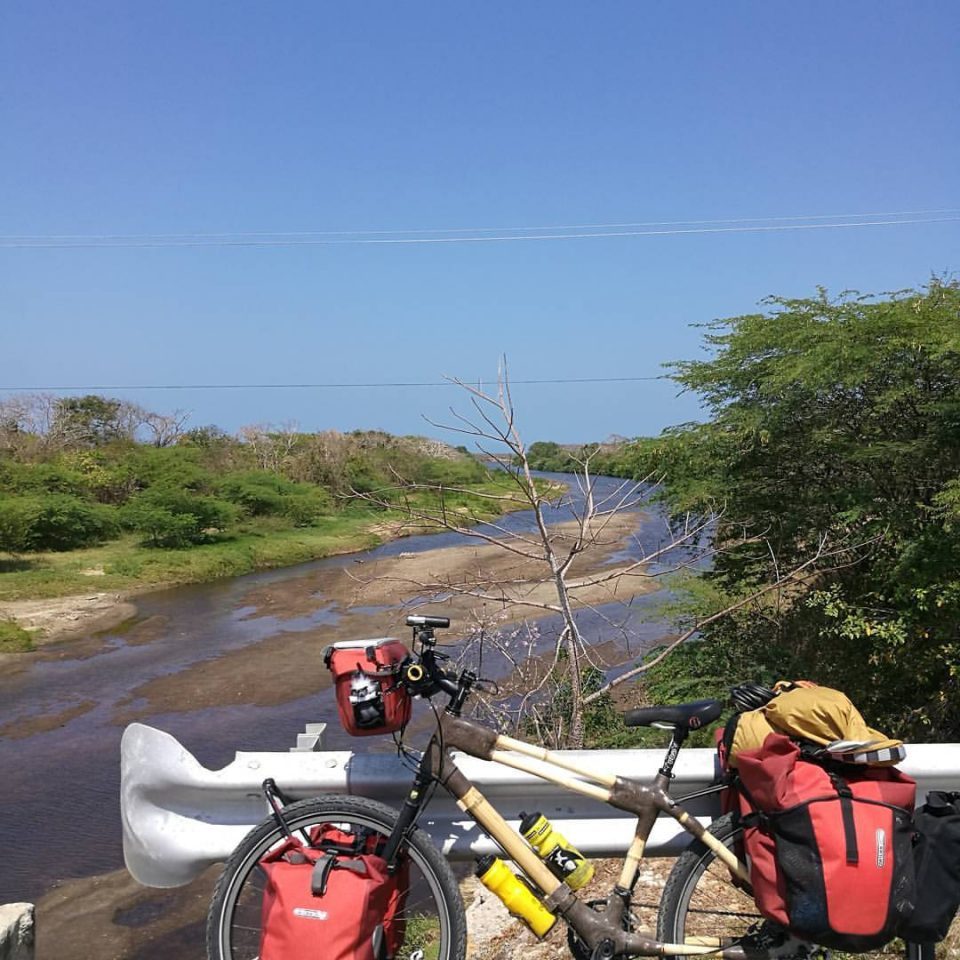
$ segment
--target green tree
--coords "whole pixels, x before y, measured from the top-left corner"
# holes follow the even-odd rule
[[[709,324],[705,338],[712,357],[674,365],[674,380],[700,396],[711,417],[709,423],[684,425],[634,447],[638,473],[654,469],[666,476],[666,499],[675,512],[724,508],[714,536],[723,551],[708,576],[726,603],[803,561],[822,543],[826,549],[815,570],[781,597],[780,608],[757,606],[704,630],[711,643],[697,645],[697,668],[714,679],[741,680],[745,662],[760,676],[799,674],[845,689],[869,716],[903,734],[948,739],[960,735],[960,547],[958,479],[960,475],[960,285],[935,280],[925,288],[874,298],[851,295],[766,300],[767,311]]]

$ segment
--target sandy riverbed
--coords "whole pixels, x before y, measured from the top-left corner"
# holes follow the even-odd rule
[[[436,590],[444,595],[442,601],[417,605],[419,610],[432,610],[452,618],[453,628],[444,638],[453,641],[468,633],[482,618],[500,625],[547,614],[541,604],[557,602],[552,582],[543,582],[544,563],[518,556],[492,544],[443,548],[387,558],[346,568],[321,568],[304,576],[254,588],[241,598],[239,606],[252,608],[247,618],[272,617],[278,621],[279,631],[262,641],[195,664],[172,675],[158,677],[131,689],[125,703],[131,706],[115,715],[115,722],[125,723],[170,711],[245,704],[274,705],[310,695],[330,685],[328,672],[303,666],[318,663],[318,641],[324,645],[342,640],[400,634],[403,629],[397,607]],[[585,582],[597,575],[623,569],[610,562],[639,524],[639,514],[626,514],[615,519],[604,532],[603,543],[574,563],[569,580],[575,609],[624,600],[656,589],[657,581],[639,572],[598,584]],[[313,615],[320,608],[333,609],[341,614],[337,622],[323,624],[309,630],[283,631],[282,623]],[[569,542],[574,525],[564,524],[551,528],[559,543]],[[468,594],[476,588],[499,599],[482,601]]]
[[[63,640],[112,629],[136,615],[137,609],[130,596],[125,594],[98,592],[93,592],[80,595],[46,599],[9,601],[0,602],[0,618],[14,620],[32,635],[35,643],[40,644]]]

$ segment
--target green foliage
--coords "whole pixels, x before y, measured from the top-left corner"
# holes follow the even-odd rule
[[[377,469],[377,465],[371,457],[365,457],[353,456],[345,462],[345,472],[346,490],[351,493],[368,494],[393,486],[397,484],[397,478]]]
[[[216,478],[213,472],[206,467],[203,461],[203,451],[188,447],[174,447],[160,448],[144,445],[138,445],[132,449],[122,452],[122,459],[119,465],[132,476],[136,488],[156,486],[178,488],[196,492],[211,492],[216,484]]]
[[[282,512],[284,498],[299,486],[276,474],[265,471],[253,471],[241,473],[232,473],[223,478],[218,485],[219,495],[226,500],[242,508],[247,516],[261,516],[278,514]]]
[[[50,423],[49,398],[40,398],[32,405],[0,403],[0,597],[7,599],[62,595],[90,589],[84,569],[103,568],[100,589],[125,589],[148,583],[195,582],[303,561],[379,542],[371,528],[386,516],[402,516],[388,507],[407,498],[424,509],[436,508],[437,496],[426,485],[442,485],[447,507],[482,519],[496,516],[503,504],[449,489],[462,486],[487,493],[503,493],[503,478],[491,478],[475,458],[421,437],[395,437],[380,431],[302,434],[267,427],[244,429],[237,439],[214,427],[201,427],[179,437],[175,447],[136,442],[136,429],[154,415],[118,400],[92,396],[55,402],[51,426],[32,433],[36,424]],[[352,487],[389,492],[386,506],[376,507],[352,497]],[[66,554],[37,556],[37,552],[57,549]]]
[[[308,492],[291,496],[285,498],[282,505],[282,515],[288,519],[295,527],[305,527],[314,525],[323,517],[329,515],[332,511],[332,500],[322,489],[315,489]]]
[[[12,553],[20,553],[28,549],[30,523],[29,502],[26,498],[9,498],[0,501],[0,550]]]
[[[0,549],[11,553],[70,550],[101,542],[117,533],[118,527],[115,512],[109,508],[86,502],[76,497],[64,494],[52,494],[44,496],[11,497],[0,501]]]
[[[218,485],[219,496],[240,507],[246,516],[286,516],[296,526],[309,526],[319,517],[331,512],[333,508],[332,498],[322,489],[311,485],[294,482],[269,471],[252,471],[228,474]]]
[[[419,464],[412,477],[415,482],[419,483],[448,486],[464,486],[484,482],[490,474],[481,463],[470,456],[456,459],[425,459]]]
[[[11,461],[0,462],[0,491],[16,495],[35,495],[52,493],[67,494],[75,496],[85,496],[89,488],[83,475],[65,465],[46,463],[30,465]]]
[[[538,441],[530,444],[527,450],[527,454],[530,465],[533,469],[552,472],[574,472],[578,466],[570,450],[552,441]]]
[[[121,518],[127,528],[144,534],[153,546],[178,547],[209,540],[212,532],[220,531],[236,518],[237,510],[232,504],[211,497],[193,494],[173,487],[157,486],[148,489],[132,498],[121,510]]]
[[[796,675],[844,689],[871,721],[903,736],[954,740],[960,732],[959,642],[960,604],[960,288],[957,284],[934,281],[926,288],[876,299],[852,296],[767,300],[768,311],[709,324],[706,336],[711,358],[675,364],[674,378],[683,387],[699,394],[713,418],[708,423],[685,425],[629,447],[635,472],[664,474],[666,499],[674,512],[724,510],[714,536],[725,547],[708,576],[717,595],[701,612],[719,608],[808,559],[822,542],[827,545],[813,576],[789,589],[774,607],[772,597],[708,627],[695,664],[704,681],[690,693],[705,692],[714,678],[729,682]],[[744,543],[744,531],[763,540]]]
[[[206,449],[229,445],[235,442],[220,428],[214,425],[208,425],[190,429],[182,434],[178,440],[178,446],[191,446]]]

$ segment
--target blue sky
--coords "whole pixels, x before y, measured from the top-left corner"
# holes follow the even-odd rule
[[[3,237],[442,229],[823,215],[960,208],[960,6],[954,2],[653,3],[232,3],[7,0],[0,11],[0,233]],[[376,382],[491,377],[504,351],[516,378],[652,376],[666,361],[698,355],[698,322],[750,311],[765,294],[808,295],[817,286],[880,291],[915,285],[958,266],[959,222],[894,227],[463,244],[49,248],[0,247],[0,387],[120,384]],[[427,432],[420,414],[442,419],[448,403],[463,404],[451,388],[136,392],[125,395],[157,409],[190,408],[195,424],[297,420],[303,427]],[[665,382],[517,387],[515,394],[525,436],[570,441],[650,433],[697,415],[696,403]]]

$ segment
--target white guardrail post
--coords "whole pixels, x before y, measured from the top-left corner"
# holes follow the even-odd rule
[[[30,903],[13,903],[0,906],[0,960],[33,960],[35,943],[34,906]]]
[[[125,862],[134,879],[147,886],[170,887],[188,883],[207,867],[226,858],[249,829],[269,813],[259,785],[271,776],[286,794],[297,799],[323,794],[356,794],[399,807],[414,775],[395,755],[322,750],[322,724],[310,724],[291,752],[238,752],[233,762],[218,771],[207,770],[171,735],[136,722],[126,729],[121,744],[121,808]],[[633,836],[635,817],[502,765],[458,754],[457,765],[515,827],[521,810],[540,809],[585,855],[623,856]],[[419,822],[450,859],[468,859],[496,848],[440,789]],[[909,745],[907,759],[900,768],[918,781],[919,800],[931,789],[960,790],[960,744]],[[663,750],[595,750],[565,752],[599,769],[650,783],[662,762]],[[715,750],[687,748],[679,754],[672,794],[678,798],[708,786],[717,776]],[[659,819],[646,849],[650,856],[675,856],[689,841],[671,818]],[[688,809],[706,824],[720,812],[715,795],[691,802]]]

